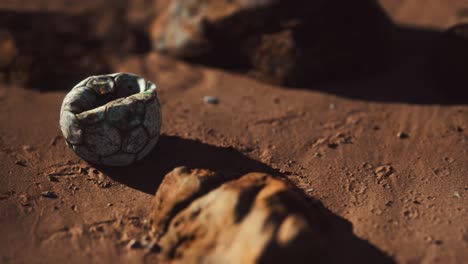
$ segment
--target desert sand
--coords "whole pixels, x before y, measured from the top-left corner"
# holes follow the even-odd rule
[[[0,86],[0,263],[149,263],[156,260],[158,254],[129,246],[133,240],[144,241],[150,232],[153,214],[154,195],[164,176],[175,167],[184,166],[228,173],[269,172],[283,175],[312,198],[319,200],[329,212],[333,242],[328,249],[335,257],[331,262],[378,263],[463,263],[468,260],[468,217],[466,197],[468,193],[468,98],[447,99],[442,91],[435,89],[435,76],[424,66],[430,53],[435,33],[467,18],[468,2],[452,0],[443,1],[381,1],[390,17],[405,26],[420,29],[410,34],[402,34],[399,44],[392,52],[396,61],[390,69],[357,79],[317,84],[307,89],[276,86],[252,79],[247,76],[210,67],[190,64],[152,52],[113,59],[109,70],[113,72],[126,71],[141,75],[157,84],[163,115],[162,135],[154,151],[139,163],[123,168],[95,167],[78,158],[65,144],[58,125],[60,105],[69,87],[54,91],[40,91],[37,87],[4,82]],[[202,98],[207,95],[219,98],[219,104],[205,104]],[[15,8],[15,1],[8,1],[10,10]]]

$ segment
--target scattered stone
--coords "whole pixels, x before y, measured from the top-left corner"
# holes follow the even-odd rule
[[[219,101],[216,97],[210,96],[204,96],[203,99],[204,103],[209,104],[218,104],[219,102]]]
[[[127,248],[130,249],[138,249],[142,248],[142,245],[140,241],[135,239],[131,239],[127,245]]]
[[[54,182],[59,182],[58,178],[56,176],[48,175],[48,177],[49,181]]]
[[[362,168],[367,169],[369,170],[373,168],[372,164],[368,163],[369,162],[365,162],[362,164]]]
[[[319,158],[323,156],[320,152],[315,152],[313,156],[316,158]]]
[[[29,167],[27,165],[27,162],[23,160],[16,160],[15,163],[17,165],[25,167]]]
[[[45,191],[41,193],[41,195],[42,197],[55,199],[59,197],[53,192],[51,191]]]
[[[453,163],[455,160],[453,158],[449,157],[445,157],[443,160],[446,162],[451,163]]]
[[[112,185],[112,183],[107,181],[97,181],[97,183],[95,184],[97,184],[99,188],[105,189],[111,187]]]
[[[91,226],[89,229],[90,232],[95,233],[100,232],[104,232],[104,227],[101,225],[94,225],[96,226]]]
[[[158,257],[161,262],[185,262],[197,259],[215,263],[282,263],[286,262],[303,263],[312,259],[320,262],[323,255],[321,245],[321,235],[324,230],[326,216],[302,193],[286,180],[276,178],[267,174],[259,173],[249,173],[235,180],[226,179],[221,175],[204,170],[196,170],[190,171],[184,168],[177,168],[164,178],[155,196],[156,202],[153,227],[157,234],[160,253]]]
[[[24,206],[29,206],[31,205],[30,200],[30,199],[29,195],[25,194],[23,194],[19,196],[20,202],[21,205]]]
[[[80,167],[79,169],[79,173],[80,173],[84,175],[88,175],[88,172],[90,168],[88,167]]]
[[[110,207],[114,205],[111,203],[107,203],[106,207],[107,206]]]
[[[455,196],[453,197],[459,198],[457,199],[461,198],[461,196],[459,192],[455,191],[453,195]]]
[[[25,145],[22,147],[24,151],[29,152],[33,151],[35,149],[31,146],[29,145]]]
[[[50,176],[59,177],[59,178],[63,176],[74,176],[78,174],[79,172],[79,166],[76,166],[78,165],[72,163],[70,164],[66,163],[68,164],[58,164],[51,166],[50,170],[43,172],[40,173],[40,175],[44,175],[48,177]]]
[[[75,184],[70,184],[68,187],[69,190],[75,191],[79,190],[79,186],[78,188]]]
[[[379,180],[379,181],[390,176],[394,171],[393,167],[389,165],[384,165],[377,167],[374,171],[375,175],[377,176],[377,180]]]
[[[335,104],[329,104],[329,109],[331,110],[335,110],[336,108]]]
[[[332,145],[336,147],[333,148],[335,148],[339,145],[348,144],[352,144],[352,136],[350,135],[339,132],[337,133],[329,139],[329,148],[331,144]]]
[[[72,209],[70,210],[77,211],[78,211],[78,207],[76,205],[72,205],[70,208]]]
[[[409,137],[409,136],[410,135],[405,132],[398,132],[397,134],[397,138],[401,139],[405,139]]]
[[[157,253],[161,251],[161,247],[154,241],[150,241],[146,247],[145,252],[148,253]]]
[[[56,136],[51,139],[49,144],[52,146],[55,146],[57,141],[59,138],[59,136]]]
[[[431,236],[428,236],[424,237],[424,240],[429,243],[432,243],[433,242],[433,238]]]

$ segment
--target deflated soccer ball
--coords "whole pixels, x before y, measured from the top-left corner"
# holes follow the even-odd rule
[[[161,125],[161,116],[160,103],[156,91],[156,85],[136,75],[127,73],[115,73],[106,75],[91,76],[77,84],[66,96],[62,104],[60,116],[60,126],[68,146],[72,148],[78,156],[91,163],[112,166],[125,166],[143,158],[152,150],[158,141]]]

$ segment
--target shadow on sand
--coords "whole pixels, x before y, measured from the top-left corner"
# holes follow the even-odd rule
[[[395,25],[388,43],[383,47],[379,56],[382,56],[380,61],[386,61],[387,65],[382,68],[376,68],[373,74],[365,75],[356,75],[352,78],[340,80],[339,73],[336,80],[296,87],[300,89],[312,89],[335,95],[359,100],[394,103],[429,104],[438,104],[447,105],[468,103],[468,79],[466,69],[466,62],[468,58],[468,50],[466,46],[467,41],[450,38],[447,33],[426,29],[399,26]],[[375,56],[370,54],[363,54],[363,56]]]
[[[190,168],[206,168],[230,176],[240,176],[248,172],[264,172],[277,176],[281,176],[278,172],[265,164],[247,157],[235,149],[214,146],[197,141],[173,136],[161,136],[158,147],[143,160],[129,167],[117,168],[99,168],[105,173],[114,179],[133,188],[153,195],[165,175],[177,166],[186,166]],[[352,229],[352,223],[329,211],[319,201],[312,201],[314,207],[323,214],[323,223],[320,228],[326,238],[323,244],[324,251],[323,256],[327,263],[395,263],[391,258],[370,243],[355,236]],[[304,199],[311,199],[304,194]]]

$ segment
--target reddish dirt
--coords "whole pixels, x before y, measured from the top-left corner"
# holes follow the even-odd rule
[[[417,45],[431,40],[427,35],[402,37],[401,57],[396,57],[397,66],[386,72],[359,80],[322,85],[308,89],[282,88],[256,81],[240,75],[183,63],[152,53],[112,62],[112,71],[130,71],[157,83],[163,109],[163,134],[155,150],[143,161],[130,167],[118,169],[96,168],[79,159],[65,144],[58,125],[60,105],[66,91],[42,92],[14,85],[0,84],[0,263],[63,262],[78,263],[153,262],[156,255],[126,247],[131,240],[144,238],[150,230],[154,194],[164,175],[177,166],[243,173],[251,171],[276,171],[285,175],[307,194],[320,200],[346,231],[336,228],[336,238],[343,232],[343,240],[329,250],[337,255],[337,262],[352,258],[361,262],[434,263],[464,263],[468,258],[467,196],[468,192],[468,107],[466,102],[454,104],[446,100],[434,89],[432,76],[422,67],[427,51]],[[425,5],[420,1],[383,1],[382,2],[395,20],[416,26],[430,26],[443,29],[467,15],[468,3],[452,0]],[[203,104],[204,95],[216,96],[220,102],[216,105]],[[350,252],[349,245],[358,245]]]

